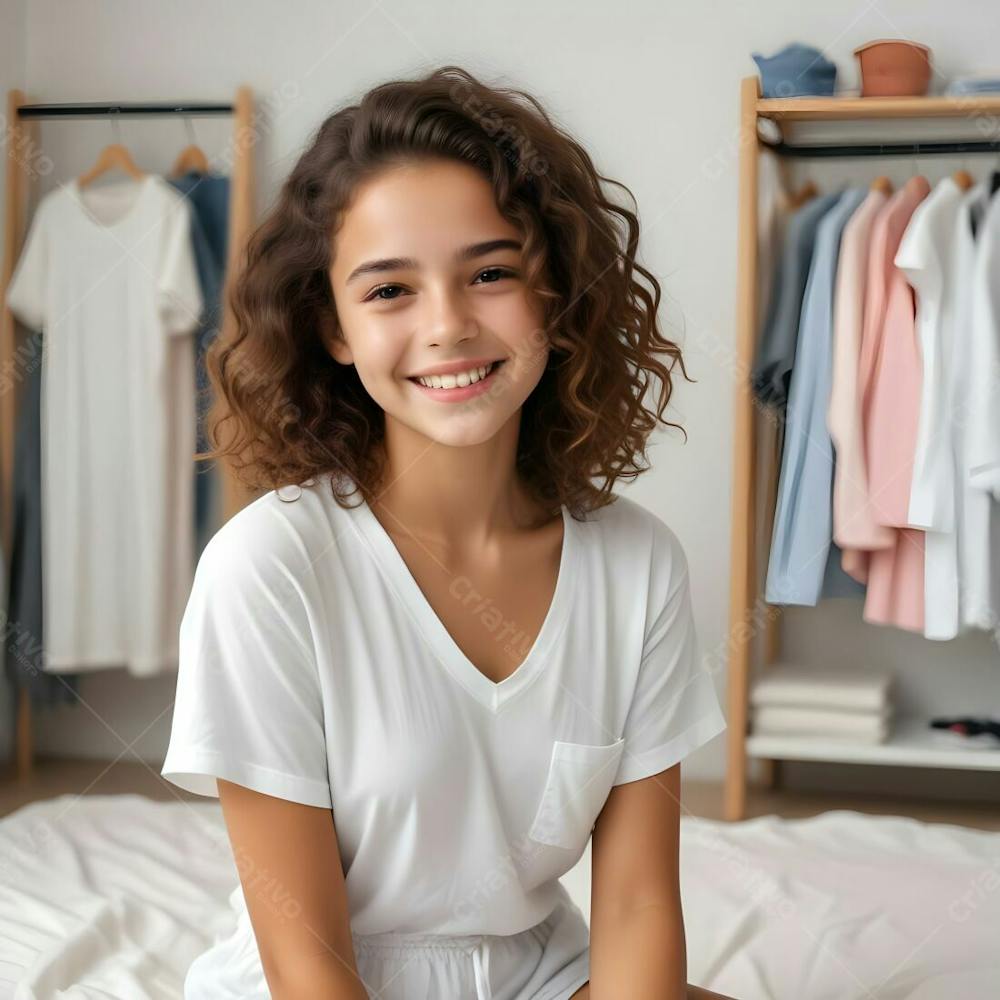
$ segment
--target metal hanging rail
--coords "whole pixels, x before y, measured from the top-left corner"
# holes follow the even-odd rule
[[[230,103],[185,102],[181,103],[152,102],[122,103],[112,104],[83,102],[79,103],[39,104],[23,105],[17,109],[18,117],[23,118],[98,117],[107,115],[146,116],[170,115],[195,116],[227,115],[234,113],[234,105]]]
[[[1000,140],[970,140],[966,141],[947,141],[863,144],[797,145],[784,142],[770,143],[762,142],[763,147],[781,156],[803,158],[861,157],[892,156],[917,156],[935,154],[1000,153]]]

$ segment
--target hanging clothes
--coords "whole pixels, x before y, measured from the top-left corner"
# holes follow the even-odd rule
[[[858,369],[863,330],[864,304],[867,298],[868,254],[873,223],[890,197],[880,189],[871,189],[844,229],[841,239],[835,290],[832,375],[827,424],[835,449],[833,508],[833,540],[843,550],[865,551],[889,545],[893,539],[892,530],[873,522],[867,504],[868,490]],[[847,570],[851,557],[844,551],[841,565]]]
[[[125,666],[138,677],[177,668],[177,631],[193,576],[193,449],[195,438],[194,353],[190,337],[203,307],[191,246],[191,210],[183,197],[161,178],[149,174],[142,179],[84,191],[75,180],[45,195],[36,212],[7,294],[8,307],[29,327],[44,330],[47,348],[42,370],[41,409],[45,670],[61,673]]]
[[[765,596],[769,603],[815,605],[822,595],[832,537],[833,448],[826,422],[831,377],[834,286],[841,235],[846,224],[865,199],[866,189],[855,188],[844,191],[819,222],[798,328],[794,368],[791,372],[778,496],[773,528]]]
[[[924,637],[944,641],[955,637],[959,630],[959,580],[955,504],[953,386],[955,308],[958,304],[953,273],[960,210],[965,192],[950,176],[942,180],[916,208],[904,233],[894,262],[916,293],[916,322],[923,373],[919,416],[908,517],[909,525],[924,529]]]
[[[780,257],[788,219],[795,209],[784,183],[779,156],[767,150],[762,150],[758,165],[757,204],[757,250],[755,330],[763,330],[770,305],[769,297],[775,281],[775,271]],[[773,484],[777,482],[781,459],[779,425],[775,422],[756,419],[753,423],[754,450],[758,458],[758,474],[753,485],[755,510],[774,510]],[[755,551],[766,552],[771,538],[771,525],[766,517],[755,518],[753,543]],[[757,565],[758,580],[754,583],[761,593],[764,589],[767,565],[762,562]]]
[[[995,630],[1000,615],[1000,504],[990,490],[984,489],[971,473],[981,413],[975,412],[983,397],[977,389],[984,377],[982,343],[986,314],[982,311],[991,290],[980,287],[979,281],[990,280],[986,257],[980,258],[981,238],[998,221],[992,211],[999,202],[991,194],[989,181],[983,181],[966,192],[956,223],[955,251],[952,275],[956,305],[954,322],[955,358],[952,396],[954,400],[954,468],[960,629]],[[992,225],[986,223],[992,215]]]
[[[884,269],[886,283],[885,306],[880,325],[873,327],[865,414],[866,454],[869,464],[869,498],[875,518],[888,527],[909,527],[909,508],[920,411],[922,368],[915,326],[915,303],[912,289],[894,261],[903,234],[914,212],[931,190],[926,178],[918,176],[910,179],[891,200],[885,211],[886,229],[885,258],[876,259],[876,266]]]
[[[192,170],[178,177],[170,178],[170,184],[185,197],[192,209],[192,244],[204,306],[195,337],[196,447],[199,452],[208,450],[209,445],[205,431],[205,418],[211,404],[211,385],[205,364],[205,354],[222,325],[224,280],[228,249],[230,193],[230,178],[216,173],[205,174]],[[217,467],[197,463],[195,483],[196,556],[200,554],[211,535],[222,521],[220,480]]]
[[[769,296],[775,280],[776,264],[784,238],[785,229],[790,212],[788,195],[783,184],[779,159],[776,154],[763,150],[760,155],[758,164],[757,211],[757,327],[762,328],[767,319]]]
[[[868,585],[863,615],[865,621],[922,632],[924,619],[924,532],[906,526],[919,410],[921,369],[915,330],[915,310],[912,290],[893,263],[902,235],[917,205],[929,194],[930,186],[925,177],[913,177],[888,200],[873,221],[869,251],[862,338],[858,375],[868,488],[867,509],[875,522],[894,529],[890,546],[867,551],[844,550],[845,570]]]
[[[972,487],[988,491],[1000,501],[1000,199],[993,197],[982,220],[975,263],[970,312],[970,350],[975,361],[975,376],[969,384],[968,440],[968,473]]]
[[[840,191],[812,198],[790,216],[787,222],[780,263],[775,271],[767,318],[759,341],[751,377],[752,392],[761,403],[780,409],[785,408],[794,361],[802,301],[811,264],[816,230],[821,219],[840,197]]]
[[[8,584],[7,627],[5,634],[5,670],[14,692],[26,687],[33,708],[50,708],[60,704],[78,705],[79,677],[74,674],[53,675],[45,672],[42,539],[41,444],[41,393],[43,360],[45,349],[44,336],[34,329],[27,343],[36,345],[35,357],[23,367],[23,387],[16,420],[12,493],[12,540]]]

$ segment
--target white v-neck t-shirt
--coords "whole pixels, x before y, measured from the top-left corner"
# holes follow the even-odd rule
[[[564,534],[557,584],[547,615],[523,662],[511,676],[496,684],[478,670],[449,635],[370,507],[355,492],[350,511],[337,505],[327,476],[268,492],[237,513],[213,536],[201,555],[180,631],[180,663],[170,743],[161,774],[197,795],[217,796],[217,777],[284,799],[332,809],[345,873],[352,933],[514,934],[545,920],[565,893],[558,879],[580,859],[610,788],[667,769],[726,728],[711,674],[702,664],[692,613],[687,560],[675,533],[655,515],[625,497],[577,522],[563,507]],[[450,591],[502,642],[517,641],[516,628],[472,580],[456,576]],[[225,982],[225,959],[237,942],[219,943],[216,981]],[[252,933],[242,919],[233,937]]]
[[[151,173],[140,179],[81,189],[76,180],[47,193],[38,205],[7,293],[7,305],[31,330],[42,331],[41,351],[25,360],[41,364],[41,486],[44,605],[44,670],[57,674],[125,667],[135,676],[150,676],[177,668],[177,633],[195,568],[193,500],[196,440],[195,359],[193,338],[203,306],[191,237],[191,209],[185,198],[164,179]]]

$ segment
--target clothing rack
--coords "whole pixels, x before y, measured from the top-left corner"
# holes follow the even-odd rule
[[[227,259],[225,268],[222,323],[218,336],[231,337],[234,318],[229,303],[229,289],[242,259],[242,252],[254,218],[252,154],[255,143],[252,89],[241,85],[231,103],[186,101],[177,102],[65,103],[29,104],[22,90],[10,90],[7,97],[8,151],[5,191],[5,220],[2,273],[0,277],[0,370],[10,382],[8,390],[0,395],[0,487],[3,499],[0,539],[6,552],[10,551],[13,527],[12,510],[13,466],[16,416],[20,397],[20,381],[17,377],[17,326],[6,304],[6,294],[26,232],[25,217],[33,177],[25,150],[41,148],[33,122],[44,119],[104,119],[116,122],[119,117],[201,117],[227,115],[233,117],[233,137],[228,164],[230,180],[230,203]],[[22,780],[29,778],[33,765],[32,708],[28,691],[22,687],[17,709],[15,763],[17,777]],[[223,512],[226,519],[242,507],[249,498],[227,461],[220,464]]]
[[[748,756],[762,761],[765,785],[774,787],[780,761],[789,759],[908,766],[1000,770],[1000,754],[979,748],[943,748],[929,740],[925,729],[902,727],[884,744],[858,745],[749,734],[749,686],[755,639],[761,638],[760,658],[765,666],[777,660],[780,643],[779,613],[758,594],[756,540],[758,536],[758,434],[764,431],[768,448],[777,445],[777,422],[767,420],[755,405],[748,375],[752,368],[758,330],[758,163],[762,149],[783,157],[853,157],[1000,152],[1000,139],[930,142],[800,145],[785,142],[785,123],[947,118],[988,124],[992,135],[1000,136],[1000,95],[970,95],[954,97],[807,97],[774,99],[761,97],[759,77],[751,76],[741,81],[740,125],[737,325],[734,400],[734,422],[729,643],[727,767],[724,794],[725,818],[737,821],[745,816]],[[776,142],[763,141],[760,131],[762,121],[781,136]],[[767,489],[774,497],[780,462],[774,461]]]

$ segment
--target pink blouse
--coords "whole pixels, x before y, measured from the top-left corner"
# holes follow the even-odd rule
[[[892,528],[890,545],[866,550],[850,549],[844,552],[841,566],[855,578],[868,581],[863,619],[876,624],[887,624],[922,633],[924,625],[924,531],[908,527],[907,520],[920,407],[922,368],[915,324],[915,303],[912,289],[894,261],[903,233],[917,205],[930,193],[930,185],[924,176],[913,177],[888,200],[872,223],[862,340],[858,370],[868,495],[865,515],[872,525]]]

